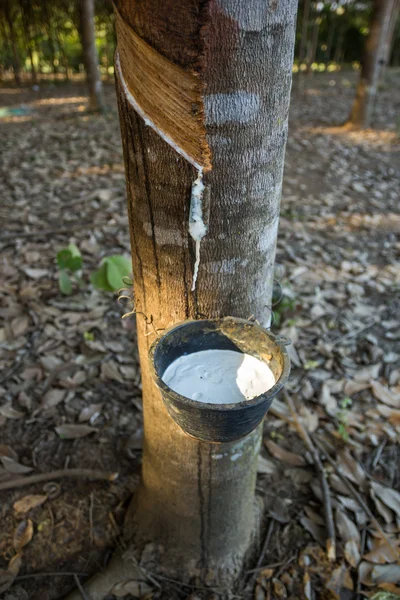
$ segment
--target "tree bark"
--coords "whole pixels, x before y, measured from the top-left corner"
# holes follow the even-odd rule
[[[255,315],[262,324],[269,324],[274,261],[289,103],[296,5],[294,0],[268,5],[262,0],[255,0],[251,8],[238,0],[203,2],[199,0],[166,0],[161,8],[155,0],[146,3],[117,1],[117,91],[126,171],[136,306],[160,330],[184,319],[232,315],[245,318]],[[154,336],[142,316],[138,315],[138,337],[142,375],[145,433],[142,482],[127,517],[127,536],[133,538],[144,565],[158,564],[166,574],[187,579],[194,576],[203,582],[229,585],[239,576],[255,532],[255,483],[261,428],[237,443],[209,444],[188,437],[169,417],[149,373],[148,350]],[[197,283],[193,291],[195,248],[188,231],[191,185],[202,172],[210,197],[209,232],[201,242],[201,258]],[[171,86],[181,76],[182,89],[200,83],[188,107]],[[159,85],[157,64],[172,75]],[[151,60],[155,66],[156,75],[151,81]],[[159,99],[154,107],[150,101],[152,97]],[[186,126],[179,132],[180,121]]]
[[[360,77],[354,101],[349,120],[348,125],[354,128],[361,129],[370,127],[377,91],[380,73],[387,57],[387,52],[385,41],[390,29],[390,17],[393,11],[393,6],[398,0],[373,0],[372,12],[370,22],[369,32],[366,40]]]
[[[102,111],[104,107],[103,87],[98,66],[98,56],[95,41],[94,12],[94,0],[81,0],[81,35],[84,61],[89,91],[89,110],[94,111]]]
[[[133,544],[140,565],[168,576],[205,585],[231,586],[239,577],[246,559],[251,555],[258,532],[260,510],[254,494],[262,425],[240,441],[228,443],[205,443],[186,435],[169,416],[149,371],[148,351],[157,331],[187,319],[214,318],[230,315],[247,318],[253,315],[265,326],[269,325],[274,264],[292,72],[296,10],[296,0],[266,3],[262,0],[245,3],[240,0],[178,0],[118,1],[116,14],[118,46],[116,56],[117,94],[125,162],[138,337],[142,377],[145,437],[141,483],[126,516],[126,539]],[[197,281],[193,286],[196,248],[188,229],[192,184],[202,176],[210,199],[209,231],[202,240]]]

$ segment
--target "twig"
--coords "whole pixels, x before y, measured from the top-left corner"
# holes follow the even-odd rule
[[[0,483],[0,491],[2,491],[38,483],[50,481],[55,479],[68,478],[83,478],[95,480],[100,480],[114,482],[118,477],[118,473],[109,473],[96,470],[84,469],[64,469],[20,478]]]
[[[387,436],[380,445],[377,450],[374,458],[372,464],[372,468],[374,469],[378,466],[382,453],[383,450],[387,443],[388,439]]]
[[[369,517],[384,539],[388,544],[395,552],[397,556],[399,553],[398,549],[389,538],[381,526],[379,522],[375,517],[362,497],[354,487],[340,471],[335,462],[329,454],[323,445],[318,439],[314,437],[314,442],[324,454],[325,457],[332,466],[338,476],[341,480],[348,488],[352,495]]]
[[[94,227],[92,222],[85,222],[83,223],[72,223],[68,226],[38,231],[24,232],[15,232],[8,234],[0,236],[0,243],[7,242],[12,242],[16,241],[21,238],[43,237],[51,235],[64,234],[71,234],[72,231],[76,231],[81,229],[90,228]],[[102,226],[108,224],[104,220],[103,222],[93,224],[97,227]]]
[[[35,573],[19,576],[15,578],[15,581],[26,580],[26,579],[35,578],[45,577],[62,576],[73,576],[71,577],[77,576],[86,577],[89,575],[86,573],[62,572],[45,572],[43,573]]]
[[[271,539],[275,524],[275,520],[271,517],[269,524],[261,551],[255,569],[251,571],[250,576],[247,581],[245,580],[242,590],[248,588],[253,589],[255,580],[257,576],[257,573],[261,566],[263,561]]]
[[[356,596],[355,600],[362,600],[361,590],[361,586],[362,584],[360,576],[359,569],[357,569],[357,577],[356,592]],[[365,526],[362,531],[360,549],[360,555],[363,556],[365,551],[366,536],[367,530]]]
[[[90,495],[89,513],[90,533],[90,540],[92,546],[94,542],[93,527],[93,519],[94,499],[94,495],[92,491]]]
[[[83,599],[84,600],[88,600],[88,597],[85,592],[80,582],[78,575],[74,574],[74,579],[77,587]]]
[[[313,443],[308,433],[301,422],[293,402],[288,393],[284,390],[284,396],[294,421],[294,424],[301,438],[304,442],[312,457],[315,468],[318,473],[323,495],[325,518],[328,536],[326,543],[327,557],[332,561],[336,561],[336,538],[334,520],[333,515],[331,495],[329,486],[324,467],[317,449]]]
[[[286,561],[282,561],[261,566],[246,571],[246,574],[255,573],[253,572],[258,572],[265,569],[272,569],[280,567],[283,565],[285,565],[287,561],[285,560]],[[291,561],[296,557],[292,557],[294,558],[290,559]]]

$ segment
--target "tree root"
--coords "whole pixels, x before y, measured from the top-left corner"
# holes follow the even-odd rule
[[[116,584],[128,580],[143,580],[143,574],[139,568],[133,564],[132,560],[123,554],[121,550],[116,550],[111,560],[104,571],[95,575],[86,582],[81,584],[87,599],[88,600],[102,600],[110,595]],[[64,600],[82,600],[82,594],[80,590],[76,589],[67,596]]]

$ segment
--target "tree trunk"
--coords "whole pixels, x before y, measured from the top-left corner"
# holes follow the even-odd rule
[[[94,111],[100,111],[104,109],[104,103],[103,88],[98,65],[98,56],[95,41],[94,12],[94,0],[81,0],[81,32],[84,61],[89,91],[89,110]]]
[[[21,73],[21,67],[17,41],[16,36],[14,25],[14,21],[9,2],[7,0],[4,4],[3,8],[9,31],[9,39],[13,60],[12,62],[13,68],[14,79],[17,86],[20,86],[21,82],[20,71]]]
[[[124,148],[132,247],[136,309],[146,315],[158,330],[188,318],[231,316],[246,317],[253,315],[264,325],[269,324],[275,250],[288,115],[296,8],[294,0],[268,5],[262,0],[255,0],[251,8],[238,0],[211,3],[168,0],[156,11],[153,3],[118,2],[116,66],[121,129]],[[201,581],[229,584],[239,575],[255,531],[254,500],[257,458],[260,441],[260,428],[239,442],[224,444],[207,444],[186,436],[168,415],[149,373],[148,350],[154,338],[142,315],[138,315],[138,337],[142,374],[145,430],[142,482],[128,515],[127,529],[144,561],[155,561],[168,573],[178,577],[198,576]],[[201,242],[201,258],[197,281],[194,268],[195,245],[189,236],[188,225],[192,182],[201,176],[210,196],[209,232]]]
[[[312,32],[312,36],[310,52],[307,63],[307,71],[309,75],[312,74],[312,66],[316,59],[317,50],[318,44],[318,38],[320,22],[320,17],[317,15],[314,20]]]
[[[387,55],[387,51],[385,45],[385,39],[389,33],[390,25],[390,17],[392,13],[394,4],[398,0],[373,0],[373,4],[369,32],[366,40],[361,71],[360,78],[357,88],[356,95],[348,123],[351,127],[359,129],[370,127],[375,101],[379,77],[381,71]]]
[[[325,56],[326,63],[329,63],[331,59],[333,42],[335,30],[335,23],[331,14],[330,14],[328,18],[329,27],[327,43],[327,48]]]
[[[149,371],[148,351],[157,331],[187,319],[214,318],[229,315],[248,318],[253,314],[265,327],[269,325],[274,264],[292,72],[296,10],[296,0],[277,2],[229,0],[212,1],[172,0],[141,2],[118,0],[116,17],[118,45],[116,55],[117,94],[125,162],[139,350],[142,376],[145,437],[141,483],[126,516],[126,539],[132,543],[141,565],[173,578],[196,581],[201,585],[233,585],[255,548],[261,509],[255,498],[256,471],[263,425],[239,441],[227,443],[204,443],[185,434],[168,414]],[[202,177],[209,199],[209,231],[202,240],[193,241],[189,233],[189,208]],[[92,588],[90,598],[98,597],[98,589]],[[196,266],[200,247],[200,262],[196,282]]]
[[[305,60],[306,55],[308,32],[309,21],[310,5],[310,0],[304,0],[302,22],[301,37],[300,41],[299,58],[299,65]]]

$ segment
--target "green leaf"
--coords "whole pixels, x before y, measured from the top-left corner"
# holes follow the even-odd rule
[[[107,257],[105,261],[107,265],[107,279],[109,284],[112,288],[115,291],[123,287],[123,278],[129,275],[131,271],[131,262],[123,256],[114,255],[116,256]]]
[[[131,262],[123,256],[115,255],[113,256],[105,257],[99,269],[91,275],[90,279],[94,287],[98,289],[102,289],[106,291],[115,291],[124,286],[123,278],[127,276],[131,273]]]
[[[68,245],[68,249],[70,252],[72,257],[81,257],[81,254],[78,248],[75,244],[70,244]]]
[[[67,268],[67,264],[71,257],[71,254],[69,250],[65,248],[66,249],[63,249],[57,253],[57,262],[59,269],[63,269]]]
[[[82,257],[80,256],[71,256],[67,264],[67,268],[71,270],[72,272],[76,272],[82,268]]]
[[[59,287],[62,294],[66,295],[70,295],[72,292],[72,283],[68,275],[65,271],[65,270],[61,269],[59,275]]]
[[[90,277],[90,280],[93,286],[97,289],[101,289],[107,291],[114,291],[109,284],[107,278],[107,265],[104,261],[98,270],[93,272]]]
[[[57,255],[57,264],[60,269],[68,269],[74,272],[79,271],[82,267],[82,257],[79,250],[75,244],[71,244],[66,248],[62,249]]]

